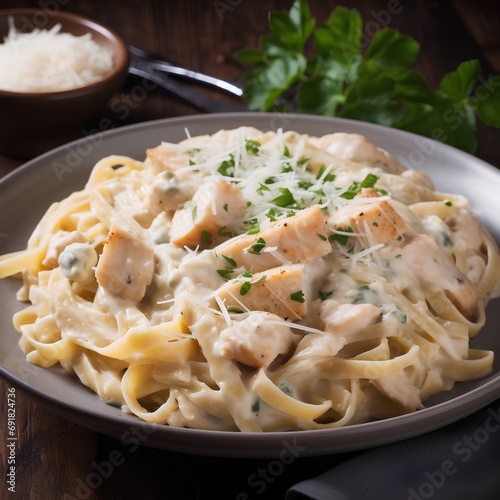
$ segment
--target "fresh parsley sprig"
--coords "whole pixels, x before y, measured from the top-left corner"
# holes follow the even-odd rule
[[[271,33],[260,37],[260,47],[245,49],[236,54],[240,61],[248,65],[244,86],[244,97],[250,109],[267,111],[274,107],[281,110],[342,117],[371,122],[406,130],[444,142],[469,152],[475,152],[477,145],[476,133],[477,117],[487,125],[500,127],[500,75],[494,75],[482,80],[480,63],[476,60],[464,61],[456,70],[444,75],[436,91],[428,88],[421,74],[412,69],[421,47],[417,41],[392,29],[384,28],[377,33],[363,54],[362,47],[363,23],[358,11],[338,6],[324,23],[317,25],[311,14],[307,0],[295,0],[289,12],[272,11],[269,18]],[[306,57],[305,45],[309,40],[313,40],[314,48],[312,57]]]

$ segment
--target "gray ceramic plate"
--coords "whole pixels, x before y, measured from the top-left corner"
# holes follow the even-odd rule
[[[450,147],[407,133],[365,123],[301,115],[239,113],[196,116],[155,121],[117,129],[68,144],[34,159],[5,178],[0,183],[0,254],[22,249],[36,224],[49,205],[83,186],[93,165],[102,157],[112,154],[121,154],[143,159],[146,148],[156,146],[162,141],[176,142],[185,138],[187,128],[191,135],[213,133],[220,129],[247,125],[266,130],[281,128],[320,136],[335,131],[358,132],[388,150],[408,166],[427,171],[441,191],[461,193],[470,199],[472,209],[500,242],[500,196],[500,172],[488,164]],[[491,349],[498,354],[492,373],[485,378],[455,385],[453,389],[426,401],[426,408],[414,414],[337,429],[257,434],[193,430],[146,424],[114,407],[106,405],[92,392],[58,368],[44,369],[28,364],[17,345],[18,335],[12,326],[12,314],[23,306],[16,301],[15,295],[20,283],[13,279],[0,280],[0,372],[4,377],[59,414],[89,428],[124,440],[131,438],[139,440],[142,444],[169,450],[206,455],[250,458],[278,456],[285,449],[292,447],[302,456],[322,455],[362,449],[401,440],[434,430],[474,412],[500,397],[500,313],[496,300],[488,307],[486,328],[471,342],[474,347]]]

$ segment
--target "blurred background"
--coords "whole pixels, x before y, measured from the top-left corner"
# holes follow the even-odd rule
[[[60,10],[82,14],[104,24],[114,30],[128,42],[180,65],[235,82],[241,82],[245,70],[235,57],[235,52],[243,48],[258,47],[259,36],[269,32],[268,17],[269,10],[289,10],[293,0],[196,0],[174,1],[148,0],[6,0],[0,0],[0,8],[39,7],[48,16]],[[337,5],[358,9],[364,20],[363,42],[368,42],[375,32],[384,27],[396,29],[416,39],[422,45],[416,68],[424,75],[429,86],[435,88],[444,74],[455,69],[463,61],[474,58],[480,60],[484,77],[500,71],[500,16],[497,2],[490,0],[477,0],[473,2],[454,0],[346,0],[342,2],[309,0],[312,14],[318,22],[323,22]],[[87,132],[153,119],[200,113],[200,109],[159,89],[137,90],[137,79],[132,78],[114,100],[112,109],[107,109],[85,128]],[[500,137],[498,131],[480,126],[478,156],[500,167],[500,149],[495,147]],[[197,87],[192,91],[205,93],[230,103],[238,103],[233,97]],[[3,172],[19,163],[3,156],[0,163]]]

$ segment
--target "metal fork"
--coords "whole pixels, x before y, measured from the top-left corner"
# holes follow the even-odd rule
[[[220,101],[201,92],[193,90],[177,80],[155,70],[148,62],[131,55],[128,70],[129,74],[143,78],[152,82],[201,110],[209,113],[228,112],[235,112],[248,111],[248,108],[243,104],[234,104]]]
[[[159,59],[154,55],[129,43],[128,49],[132,58],[145,62],[150,67],[157,71],[180,77],[184,79],[198,82],[210,86],[214,87],[239,97],[243,96],[243,90],[235,84],[229,82],[216,77],[204,74],[200,72],[181,67],[164,60]]]

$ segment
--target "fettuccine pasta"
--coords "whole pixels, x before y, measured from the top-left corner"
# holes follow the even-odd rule
[[[490,372],[494,352],[470,348],[469,341],[484,326],[486,302],[499,294],[500,262],[497,243],[469,210],[465,197],[436,191],[428,175],[408,168],[360,135],[339,133],[316,137],[294,132],[265,132],[243,127],[210,135],[190,137],[178,144],[164,143],[147,151],[143,161],[121,156],[109,156],[96,164],[85,187],[51,206],[35,229],[24,250],[0,257],[0,278],[21,276],[23,283],[17,298],[30,303],[12,319],[28,361],[46,368],[59,364],[107,402],[148,422],[193,428],[255,432],[332,428],[419,411],[429,396]]]

